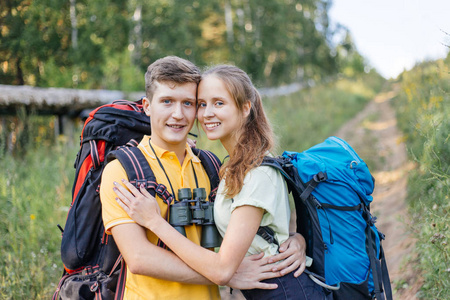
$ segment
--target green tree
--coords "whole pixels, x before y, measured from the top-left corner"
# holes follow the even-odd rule
[[[142,89],[140,80],[148,65],[157,59],[167,55],[175,55],[186,58],[201,66],[220,63],[232,63],[247,71],[258,85],[271,86],[309,79],[318,80],[336,73],[342,64],[338,59],[338,51],[331,42],[335,33],[330,30],[328,15],[331,0],[198,0],[191,1],[159,0],[150,1],[134,0],[111,0],[106,6],[103,0],[37,0],[31,1],[9,0],[0,7],[1,37],[0,52],[0,77],[2,83],[85,88],[132,89]],[[360,58],[355,54],[354,64]],[[361,66],[366,63],[360,59]]]
[[[68,87],[75,86],[91,88],[100,87],[105,57],[117,51],[122,51],[128,45],[129,23],[129,16],[124,1],[115,0],[106,5],[101,0],[77,0],[75,7],[75,12],[78,29],[77,47],[73,47],[71,38],[70,1],[47,0],[19,1],[10,0],[0,7],[0,21],[3,27],[0,32],[1,42],[0,50],[1,66],[0,78],[2,83],[17,84],[25,84],[41,86],[63,86]]]
[[[213,0],[210,2],[205,0],[189,2],[180,2],[168,0],[156,0],[142,3],[142,43],[140,51],[142,55],[140,60],[135,62],[144,70],[155,60],[167,55],[175,55],[186,58],[200,65],[204,64],[202,54],[204,50],[202,42],[202,32],[201,28],[202,24],[208,17],[206,13],[210,7],[215,5]]]
[[[227,36],[229,49],[228,60],[247,70],[258,83],[268,85],[275,85],[305,78],[320,78],[320,74],[328,74],[336,71],[336,66],[331,55],[331,49],[328,42],[329,31],[328,27],[328,15],[329,1],[306,0],[302,1],[279,0],[263,1],[250,0],[238,1],[230,0],[233,33],[222,30],[222,34]],[[225,19],[222,23],[226,23]]]
[[[368,64],[365,59],[357,50],[350,32],[344,28],[345,33],[343,39],[336,48],[337,55],[337,59],[339,66],[340,71],[347,77],[355,77],[364,73],[367,71]]]
[[[45,61],[50,57],[59,63],[67,61],[68,55],[69,41],[64,38],[67,34],[68,25],[64,15],[68,8],[67,3],[60,1],[43,0],[27,1],[10,0],[0,6],[0,20],[2,27],[0,34],[1,41],[0,48],[0,61],[1,67],[0,76],[1,82],[21,85],[23,84],[40,85],[43,73],[45,72],[44,65]]]
[[[126,1],[117,0],[111,1],[105,6],[105,2],[100,0],[77,0],[76,9],[76,15],[78,27],[78,45],[76,49],[71,48],[73,80],[73,85],[85,88],[104,88],[103,83],[104,70],[108,58],[124,51],[128,45],[130,28],[130,15]]]

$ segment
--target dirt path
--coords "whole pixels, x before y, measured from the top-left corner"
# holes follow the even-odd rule
[[[415,295],[422,284],[411,266],[407,264],[407,259],[411,257],[411,251],[414,246],[414,240],[408,233],[408,219],[407,207],[405,202],[407,190],[407,173],[415,166],[408,162],[406,148],[402,140],[402,133],[397,129],[395,112],[390,103],[391,99],[396,95],[395,87],[391,91],[379,94],[359,113],[342,127],[335,135],[346,140],[369,165],[376,181],[373,204],[371,209],[373,214],[378,217],[377,228],[386,235],[386,239],[383,243],[390,275],[394,295],[394,299],[411,300],[417,299]],[[229,288],[221,292],[223,299],[243,299],[239,291],[229,294]]]
[[[415,167],[412,163],[408,162],[406,149],[402,139],[402,133],[397,129],[395,112],[390,103],[396,93],[395,88],[391,91],[377,95],[358,115],[339,130],[336,135],[348,141],[366,162],[370,163],[376,182],[373,205],[371,209],[373,214],[378,217],[377,228],[386,235],[386,239],[383,243],[393,289],[395,290],[394,299],[416,299],[416,294],[421,284],[412,268],[406,261],[412,256],[411,251],[414,246],[414,240],[408,232],[408,215],[405,201],[407,192],[407,172]]]

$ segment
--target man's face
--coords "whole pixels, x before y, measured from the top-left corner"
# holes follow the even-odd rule
[[[153,94],[152,100],[144,99],[144,107],[147,113],[151,118],[151,137],[154,144],[166,150],[173,151],[179,150],[182,146],[184,148],[187,140],[187,136],[193,125],[196,117],[196,99],[197,83],[192,83],[176,84],[172,82],[155,82],[156,89]]]

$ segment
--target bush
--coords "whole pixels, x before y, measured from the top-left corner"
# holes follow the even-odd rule
[[[399,125],[405,134],[406,141],[411,156],[418,164],[418,168],[410,174],[408,186],[408,199],[413,220],[413,230],[419,235],[416,250],[420,259],[418,267],[423,275],[425,280],[419,297],[426,299],[450,299],[450,278],[449,241],[450,185],[450,91],[449,56],[446,60],[439,60],[435,62],[426,62],[418,65],[410,71],[404,73],[400,76],[402,90],[396,101]]]

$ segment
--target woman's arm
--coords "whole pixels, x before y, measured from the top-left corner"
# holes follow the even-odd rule
[[[188,266],[177,256],[173,253],[153,244],[148,241],[144,228],[135,223],[128,223],[115,226],[111,229],[112,234],[117,245],[126,262],[131,273],[149,276],[156,278],[172,281],[191,284],[196,284],[211,285],[213,283]]]
[[[145,189],[141,187],[140,191],[126,181],[123,181],[129,191],[117,184],[116,185],[115,191],[118,196],[117,201],[133,220],[152,231],[178,256],[189,266],[210,280],[219,285],[226,285],[234,275],[246,254],[256,234],[263,216],[263,209],[246,205],[236,208],[231,215],[230,221],[220,249],[218,253],[206,249],[192,242],[183,236],[161,217],[159,207],[156,201]]]

